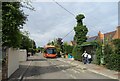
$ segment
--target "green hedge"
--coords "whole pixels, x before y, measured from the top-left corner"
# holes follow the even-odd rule
[[[117,71],[120,71],[120,39],[114,39],[114,40],[112,40],[112,42],[113,44],[112,45],[109,45],[110,49],[109,50],[106,50],[107,52],[111,52],[112,51],[112,53],[111,54],[109,53],[108,60],[107,61],[108,63],[106,63],[106,67],[112,70],[117,70]],[[112,45],[113,45],[113,46]],[[112,47],[112,48],[111,48]]]
[[[75,46],[74,47],[72,53],[73,56],[75,60],[83,61],[82,60],[82,55],[83,51],[81,47],[78,47],[77,45]]]
[[[100,51],[102,51],[101,48],[102,47],[98,47],[96,50],[96,62],[94,62],[98,65],[102,64],[101,63],[102,52]]]
[[[114,41],[113,39],[111,43],[106,43],[104,47],[104,55],[102,52],[102,48],[101,47],[103,46],[99,45],[99,46],[96,50],[96,59],[95,63],[99,65],[101,64],[101,58],[104,57],[104,66],[109,69],[113,70],[120,71],[120,49],[119,51],[120,47],[120,39],[115,39]]]
[[[109,58],[109,60],[107,64],[106,65],[106,66],[108,69],[120,71],[120,55],[118,54],[111,54]]]

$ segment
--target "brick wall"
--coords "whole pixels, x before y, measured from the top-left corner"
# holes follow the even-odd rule
[[[116,32],[113,38],[114,39],[120,39],[120,27],[119,25],[116,29]]]

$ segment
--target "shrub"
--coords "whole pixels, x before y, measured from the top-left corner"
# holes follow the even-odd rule
[[[106,65],[106,66],[108,69],[120,71],[120,55],[118,54],[111,54],[109,58],[109,60],[107,64]]]
[[[120,39],[114,39],[113,41],[112,39],[112,44],[110,43],[105,45],[104,51],[105,61],[105,65],[108,69],[120,71]]]
[[[101,61],[102,53],[101,47],[98,47],[96,50],[96,62],[94,62],[98,65],[100,65]]]
[[[120,39],[114,39],[114,40],[112,40],[112,42],[113,44],[112,45],[113,45],[113,48],[110,48],[111,46],[109,46],[109,50],[107,50],[105,49],[105,51],[109,53],[109,56],[106,56],[107,59],[106,60],[107,60],[106,66],[108,69],[111,69],[111,70],[117,70],[117,71],[120,71]],[[108,49],[108,47],[107,48]],[[112,51],[112,52],[111,52]],[[111,53],[111,54],[110,54]]]
[[[70,54],[68,53],[72,53],[73,47],[74,46],[68,45],[64,45],[64,52]]]
[[[73,50],[72,51],[72,55],[76,61],[77,59],[77,46],[74,46]]]
[[[106,46],[105,44],[104,51],[104,57],[105,65],[107,65],[108,64],[110,59],[110,55],[113,54],[113,51],[110,45],[108,43]]]
[[[83,51],[81,47],[78,47],[77,45],[73,48],[72,55],[73,55],[75,60],[83,61],[82,60],[82,55]]]

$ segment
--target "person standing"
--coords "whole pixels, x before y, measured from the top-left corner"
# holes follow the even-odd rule
[[[86,51],[84,51],[84,53],[82,55],[84,64],[86,64],[88,61],[88,55]]]
[[[87,61],[87,63],[91,63],[91,59],[92,59],[90,54],[88,54]]]

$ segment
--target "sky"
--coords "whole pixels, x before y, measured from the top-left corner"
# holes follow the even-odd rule
[[[29,35],[31,39],[35,40],[37,47],[39,46],[43,46],[49,42],[56,38],[62,38],[72,30],[73,30],[72,32],[63,39],[63,41],[68,41],[68,42],[72,41],[74,36],[74,32],[73,28],[77,25],[75,17],[77,15],[79,14],[83,14],[85,15],[85,19],[83,20],[84,26],[85,24],[89,31],[87,35],[88,36],[95,36],[99,33],[97,32],[100,31],[103,33],[111,32],[112,31],[116,30],[116,28],[118,25],[118,3],[116,2],[57,2],[61,5],[75,15],[75,16],[74,16],[69,13],[63,9],[58,5],[54,2],[42,2],[36,1],[38,2],[33,2],[31,3],[32,5],[35,9],[35,11],[27,10],[29,9],[24,9],[25,14],[30,15],[28,16],[28,20],[26,23],[23,28],[23,31],[29,31],[30,34]]]

